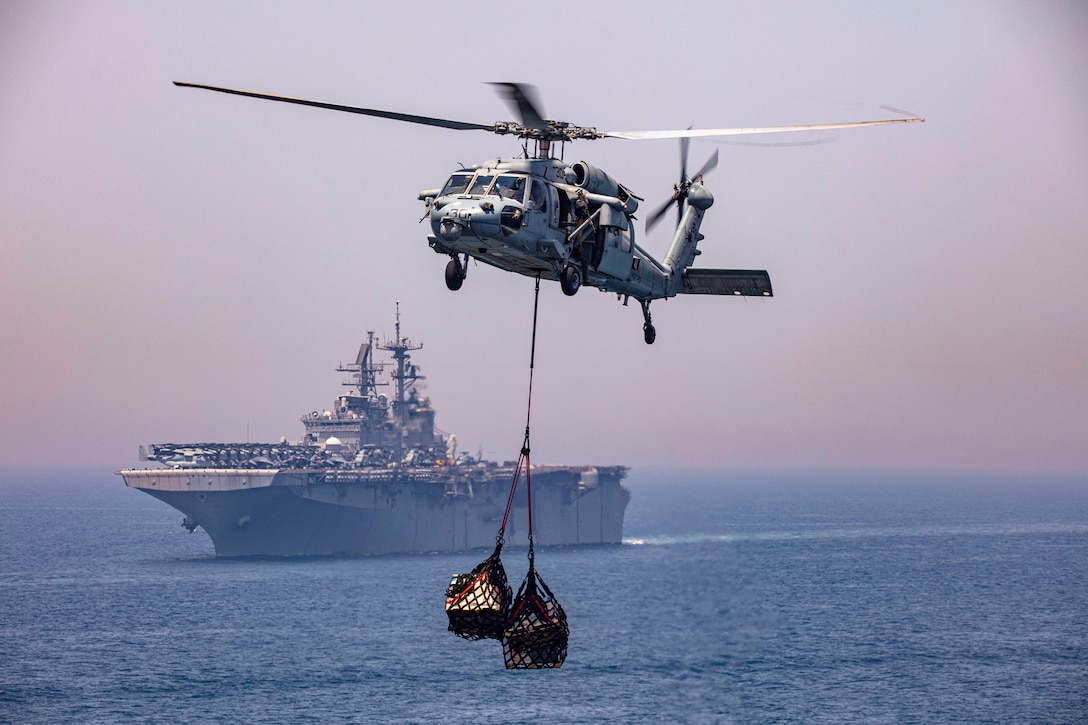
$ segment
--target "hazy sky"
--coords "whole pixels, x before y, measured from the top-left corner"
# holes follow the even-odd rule
[[[442,428],[494,458],[515,458],[523,431],[533,280],[474,266],[461,292],[450,293],[442,282],[445,259],[428,249],[418,191],[439,186],[457,165],[517,154],[517,141],[478,132],[457,132],[173,87],[181,80],[485,123],[511,118],[485,81],[518,80],[538,85],[548,116],[609,130],[800,124],[889,117],[883,104],[924,115],[927,123],[836,132],[834,143],[783,148],[692,143],[693,166],[719,147],[722,163],[706,182],[717,198],[704,223],[701,265],[768,269],[777,295],[772,300],[684,297],[653,305],[657,344],[643,344],[640,312],[588,287],[569,299],[551,282],[542,291],[533,428],[534,462],[738,468],[1088,470],[1088,5],[1082,2],[896,2],[480,3],[56,2],[5,0],[0,15],[0,465],[123,467],[134,464],[140,443],[297,439],[301,414],[330,406],[342,379],[335,365],[352,359],[368,328],[390,335],[397,298],[407,334],[426,345],[417,355]],[[609,140],[568,145],[565,158],[598,164],[654,206],[668,197],[677,172],[677,142]],[[664,223],[642,245],[663,254],[669,231]]]

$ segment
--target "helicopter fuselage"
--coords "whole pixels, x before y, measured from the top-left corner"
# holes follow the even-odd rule
[[[636,246],[633,212],[639,207],[637,197],[602,171],[582,161],[572,165],[549,159],[490,160],[478,167],[454,172],[442,189],[422,192],[419,197],[429,203],[430,245],[436,252],[450,256],[465,255],[502,269],[526,275],[561,281],[567,267],[577,268],[581,282],[605,291],[648,300],[677,294],[668,283],[668,270]]]

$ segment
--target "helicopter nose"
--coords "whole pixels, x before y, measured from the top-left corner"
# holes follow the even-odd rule
[[[487,238],[497,236],[500,230],[500,222],[499,215],[495,213],[493,205],[488,202],[483,202],[480,206],[472,210],[469,219],[469,228],[474,235],[480,238]]]
[[[452,218],[447,217],[440,222],[438,230],[438,234],[444,241],[451,242],[457,241],[461,236],[462,229],[460,224]]]

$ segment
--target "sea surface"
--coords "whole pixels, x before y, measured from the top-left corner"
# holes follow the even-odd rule
[[[1088,723],[1088,477],[690,474],[634,471],[623,545],[538,549],[536,567],[566,609],[571,630],[568,660],[561,670],[506,671],[497,641],[464,641],[447,632],[442,597],[450,575],[470,568],[487,552],[309,560],[215,560],[209,537],[180,528],[181,514],[108,474],[0,474],[0,722],[11,723],[356,723],[389,722],[556,723]],[[508,577],[517,584],[526,572],[525,550],[503,551]]]

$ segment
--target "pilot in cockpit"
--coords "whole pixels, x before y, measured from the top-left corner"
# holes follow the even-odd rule
[[[521,202],[524,200],[524,194],[525,178],[518,176],[499,176],[496,182],[493,192],[503,198]]]

